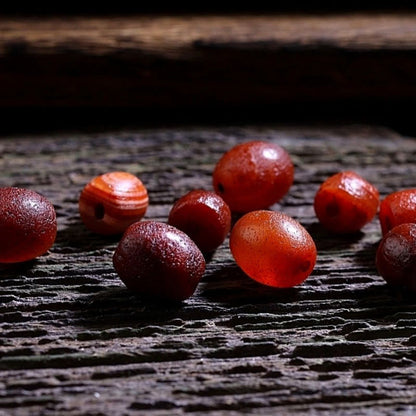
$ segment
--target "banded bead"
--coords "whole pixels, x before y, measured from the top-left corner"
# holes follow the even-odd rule
[[[139,178],[127,172],[117,171],[103,174],[92,179],[84,188],[81,193],[79,200],[79,211],[82,221],[88,229],[96,233],[105,235],[120,234],[124,232],[128,226],[139,220],[144,216],[148,206],[148,195],[147,190]]]

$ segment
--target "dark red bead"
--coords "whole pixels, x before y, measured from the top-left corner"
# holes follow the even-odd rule
[[[13,187],[8,187],[4,188],[0,188],[0,263],[14,263],[27,261],[35,258],[47,252],[53,244],[55,240],[57,232],[56,212],[51,202],[39,194],[31,190]]]
[[[223,243],[230,229],[231,223],[231,213],[229,207],[220,196],[213,192],[204,190],[193,190],[180,198],[173,206],[169,215],[168,223],[183,231],[191,237],[191,238],[203,252],[209,252],[214,250]]]
[[[205,270],[205,260],[200,250],[188,235],[174,227],[164,223],[153,221],[141,221],[133,224],[126,230],[114,253],[113,260],[114,267],[120,278],[129,289],[139,294],[179,301],[189,298],[194,292]]]
[[[416,291],[416,223],[403,223],[393,228],[385,234],[378,247],[376,255],[376,266],[379,273],[389,284],[407,287],[409,290]]]

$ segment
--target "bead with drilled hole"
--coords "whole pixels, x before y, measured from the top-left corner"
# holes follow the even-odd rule
[[[147,190],[139,178],[134,175],[127,172],[111,172],[93,178],[84,188],[81,193],[79,200],[79,210],[82,221],[88,229],[96,233],[106,235],[123,233],[129,225],[139,220],[144,216],[148,206],[148,195]]]

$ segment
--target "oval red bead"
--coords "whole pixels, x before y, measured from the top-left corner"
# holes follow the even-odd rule
[[[193,190],[177,200],[171,209],[169,216],[168,223],[185,232],[197,245],[202,252],[209,252],[214,250],[223,243],[230,230],[231,224],[231,213],[228,206],[221,197],[214,192],[203,190]]]
[[[412,223],[403,223],[393,228],[385,234],[378,247],[376,255],[376,266],[379,273],[387,283],[398,286],[403,286],[413,291],[416,291],[416,224]]]
[[[122,172],[118,171],[104,174],[93,178],[84,188],[81,193],[79,200],[79,210],[81,218],[87,228],[96,233],[103,234],[121,234],[133,223],[140,220],[145,215],[148,205],[148,195],[147,190],[139,178],[127,172]]]
[[[332,176],[322,183],[315,196],[314,203],[314,207],[317,218],[324,227],[330,231],[336,233],[351,233],[359,231],[362,227],[373,219],[377,212],[379,204],[379,193],[377,188],[353,171],[343,171]]]
[[[187,234],[168,224],[154,221],[141,221],[133,224],[127,229],[117,247],[113,256],[114,267],[120,278],[129,289],[142,295],[163,298],[176,301],[181,301],[190,297],[194,292],[205,270],[205,260],[200,250]]]
[[[0,263],[15,263],[31,260],[47,252],[53,244],[56,238],[57,230],[56,212],[51,202],[41,195],[31,190],[21,188],[10,187],[0,188]]]
[[[416,189],[405,189],[387,195],[382,201],[380,205],[379,219],[383,236],[394,227],[403,223],[416,223]]]
[[[230,207],[231,211],[243,213],[255,210],[264,209],[279,201],[287,193],[293,182],[294,176],[294,166],[288,153],[279,145],[262,141],[252,141],[237,145],[224,154],[217,163],[213,173],[213,183],[214,189]]]
[[[296,220],[280,212],[259,210],[248,213],[239,219],[231,230],[230,239],[230,248],[236,262],[247,275],[258,282],[272,287],[283,288],[292,287],[301,283],[310,275],[315,266],[317,253],[315,244],[312,238],[305,228]]]

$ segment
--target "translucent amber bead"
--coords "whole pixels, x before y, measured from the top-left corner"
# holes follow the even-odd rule
[[[51,202],[39,194],[31,190],[12,187],[0,188],[0,263],[12,263],[28,261],[37,257],[47,252],[51,247],[55,240],[57,232],[56,212]]]
[[[188,235],[174,227],[164,223],[153,221],[141,221],[133,224],[126,230],[114,253],[113,260],[114,267],[120,278],[129,289],[144,296],[157,297],[177,301],[185,300],[193,294],[205,270],[205,261],[201,252]]]
[[[204,190],[193,190],[180,198],[173,206],[170,212],[168,222],[172,225],[188,234],[191,238],[203,252],[209,252],[214,250],[223,243],[230,230],[231,222],[231,213],[229,207],[220,196],[213,192]]]
[[[229,206],[231,211],[243,213],[255,210],[264,209],[279,201],[287,193],[293,182],[294,176],[294,167],[290,156],[283,148],[276,144],[262,141],[252,141],[237,145],[224,154],[217,163],[213,173],[213,185],[215,190]]]
[[[394,227],[403,223],[416,223],[416,189],[406,189],[389,194],[383,199],[380,205],[379,219],[383,236]]]
[[[321,224],[331,232],[343,234],[357,232],[366,224],[372,220],[376,214],[379,204],[379,193],[377,188],[353,171],[343,171],[332,176],[323,182],[315,196],[314,203],[314,207],[316,215]]]
[[[280,212],[261,210],[248,213],[239,219],[232,229],[230,236],[230,248],[234,258],[242,270],[250,277],[258,282],[269,286],[283,288],[291,287],[302,283],[311,273],[315,265],[317,253],[315,244],[312,238],[305,228],[294,219]]]
[[[79,200],[79,210],[81,218],[87,228],[96,233],[103,234],[121,234],[133,223],[140,220],[144,215],[148,206],[148,195],[147,190],[139,178],[127,172],[111,172],[93,178],[84,188],[81,193]]]

